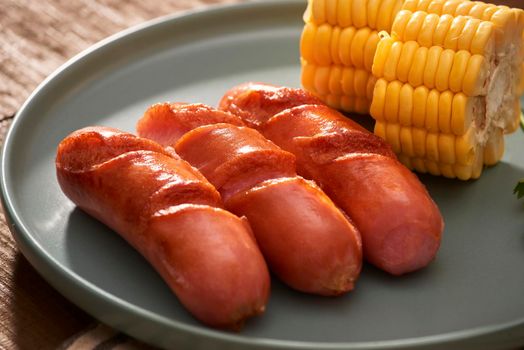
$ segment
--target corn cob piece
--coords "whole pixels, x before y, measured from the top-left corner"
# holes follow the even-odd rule
[[[513,49],[518,40],[521,35],[523,23],[521,18],[523,14],[523,10],[519,9],[513,9],[506,6],[499,6],[478,1],[474,1],[464,0],[460,1],[454,0],[405,0],[401,8],[412,12],[419,11],[440,15],[450,15],[454,17],[461,16],[467,16],[481,20],[490,22],[495,26],[496,46],[497,53],[503,53]]]
[[[308,5],[303,17],[305,23],[313,23],[319,25],[326,23],[343,28],[351,27],[360,28],[366,27],[372,29],[389,31],[396,15],[402,6],[403,0],[309,0]]]
[[[466,180],[481,176],[483,166],[495,165],[502,158],[504,151],[504,133],[513,131],[517,128],[520,115],[519,95],[521,90],[523,29],[521,24],[523,12],[505,7],[464,0],[405,0],[392,26],[391,34],[379,33],[381,39],[377,46],[372,72],[377,79],[370,109],[371,115],[376,119],[375,132],[389,143],[405,165],[420,172]],[[508,36],[500,36],[501,30],[505,30]]]
[[[390,31],[392,23],[402,6],[402,0],[309,0],[307,9],[304,15],[305,26],[302,33],[300,47],[302,67],[302,85],[332,107],[349,112],[368,114],[373,93],[374,84],[377,79],[372,78],[371,72],[377,46],[380,40],[378,32],[382,30]]]

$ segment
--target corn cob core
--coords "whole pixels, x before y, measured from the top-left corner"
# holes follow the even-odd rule
[[[302,85],[333,107],[349,112],[370,113],[376,120],[375,133],[388,141],[404,164],[418,171],[466,180],[480,177],[484,165],[495,165],[504,153],[504,134],[516,130],[519,124],[520,108],[519,96],[524,90],[524,11],[475,1],[461,0],[311,0],[304,15],[305,25],[301,40]]]

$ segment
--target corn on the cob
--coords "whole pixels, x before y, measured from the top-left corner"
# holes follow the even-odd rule
[[[504,150],[504,132],[511,132],[517,128],[520,109],[518,96],[520,92],[522,61],[522,27],[519,23],[522,11],[470,1],[406,0],[392,25],[392,34],[380,33],[381,39],[377,47],[372,72],[378,80],[375,86],[370,112],[376,120],[375,133],[390,143],[405,165],[418,171],[449,177],[457,177],[464,180],[480,176],[483,165],[494,165],[502,158]],[[499,35],[501,30],[505,30],[513,39]],[[512,75],[516,71],[520,74]]]
[[[519,124],[520,108],[519,96],[524,90],[524,11],[470,0],[310,0],[304,17],[305,25],[301,40],[302,84],[331,106],[348,112],[369,113],[376,119],[375,133],[386,139],[404,164],[417,171],[463,179],[478,178],[484,165],[494,165],[501,159],[504,149],[504,134],[516,130]]]
[[[302,66],[302,83],[304,87],[312,92],[333,108],[341,109],[348,112],[368,114],[372,98],[375,79],[371,77],[372,65],[379,40],[378,31],[383,30],[390,31],[394,18],[401,8],[403,0],[310,0],[304,16],[305,25],[302,33],[300,46]]]

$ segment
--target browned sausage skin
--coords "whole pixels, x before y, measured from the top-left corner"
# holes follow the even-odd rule
[[[297,97],[299,101],[308,100],[304,96],[309,94],[301,89],[279,89],[274,86],[257,83],[246,83],[233,88],[225,94],[220,103],[220,108],[237,114],[246,120],[256,120],[258,129],[269,139],[297,157],[297,167],[299,174],[316,181],[322,188],[354,221],[362,235],[364,255],[369,262],[394,275],[404,274],[422,268],[434,259],[439,248],[443,226],[443,221],[438,208],[416,176],[399,163],[388,145],[381,139],[365,130],[361,126],[326,106],[318,103],[288,103]]]
[[[58,146],[56,164],[58,181],[64,193],[82,209],[116,231],[147,259],[163,278],[185,307],[198,319],[208,325],[220,328],[239,329],[247,318],[263,312],[269,295],[269,272],[246,221],[220,208],[222,204],[219,193],[201,174],[177,156],[172,149],[165,148],[154,142],[115,129],[99,127],[90,127],[76,131],[64,139]]]
[[[225,123],[216,123],[216,110],[194,109],[194,120],[198,120],[202,126],[193,125],[194,129],[184,134],[174,145],[178,154],[202,172],[221,194],[227,209],[238,215],[247,216],[259,245],[272,271],[285,283],[300,291],[324,295],[337,295],[351,290],[360,272],[362,259],[360,236],[354,226],[321,190],[315,184],[296,175],[295,158],[291,153],[282,150],[253,129]],[[163,114],[156,123],[152,110],[148,110],[143,119],[139,121],[139,132],[155,139],[155,133],[162,134],[168,119]],[[185,127],[185,111],[192,108],[175,104],[164,104],[171,109],[172,125],[166,128]]]

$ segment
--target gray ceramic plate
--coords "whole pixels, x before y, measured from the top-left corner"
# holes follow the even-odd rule
[[[113,37],[75,58],[42,84],[26,103],[15,120],[6,141],[2,161],[2,191],[6,212],[20,249],[41,274],[64,295],[100,320],[152,344],[179,349],[386,349],[416,347],[425,348],[499,348],[524,344],[524,204],[511,193],[517,179],[524,177],[524,135],[520,131],[508,138],[507,150],[503,161],[474,182],[463,182],[431,177],[422,177],[442,211],[446,222],[443,244],[436,261],[423,271],[395,279],[366,265],[355,291],[340,298],[323,298],[299,294],[274,281],[266,315],[250,321],[240,334],[215,331],[202,326],[187,314],[152,268],[116,234],[74,207],[61,192],[55,179],[54,154],[57,143],[71,131],[91,124],[108,125],[133,132],[135,122],[150,104],[166,100],[203,102],[215,105],[226,89],[238,83],[251,80],[299,86],[298,46],[304,1],[266,1],[213,9],[156,21]]]

